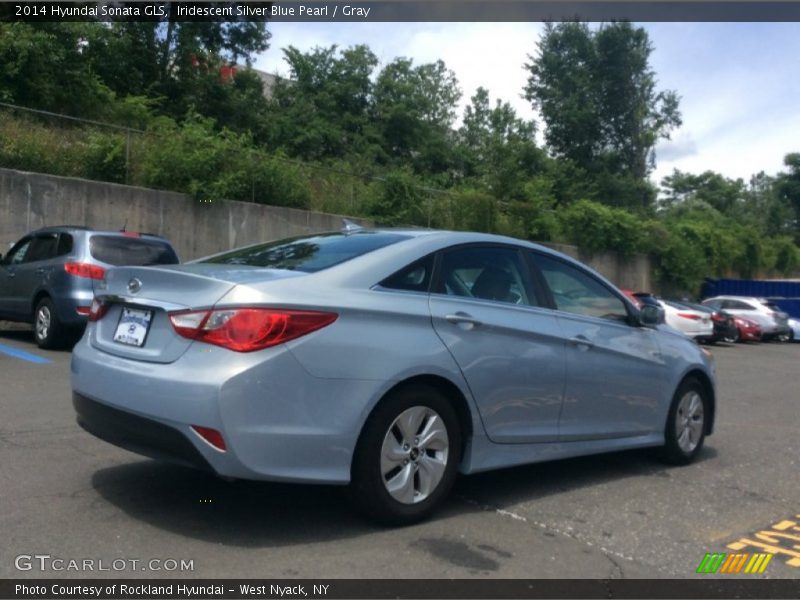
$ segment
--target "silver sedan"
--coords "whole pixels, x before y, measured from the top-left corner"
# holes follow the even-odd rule
[[[72,357],[73,400],[79,424],[97,437],[145,455],[206,469],[224,477],[349,485],[355,503],[376,519],[401,524],[424,519],[446,497],[458,472],[466,474],[527,463],[626,449],[659,446],[668,462],[686,464],[696,457],[712,430],[716,406],[713,362],[708,352],[663,324],[663,311],[654,305],[638,310],[612,284],[577,261],[538,245],[495,235],[424,230],[346,230],[247,246],[184,265],[111,269],[99,287],[86,330]]]

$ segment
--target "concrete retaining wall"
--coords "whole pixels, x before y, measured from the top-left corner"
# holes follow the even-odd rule
[[[341,216],[295,209],[232,201],[210,203],[200,203],[185,194],[87,180],[0,169],[0,252],[5,253],[9,245],[31,230],[50,225],[81,225],[101,229],[119,230],[124,225],[131,231],[149,232],[164,236],[172,242],[182,260],[189,260],[239,246],[306,233],[341,229]],[[652,270],[649,257],[642,255],[623,257],[611,252],[593,256],[584,256],[573,246],[555,244],[550,246],[585,262],[622,287],[638,290],[653,290]]]

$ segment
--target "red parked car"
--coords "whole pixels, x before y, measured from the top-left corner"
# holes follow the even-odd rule
[[[725,341],[737,342],[750,341],[760,341],[762,336],[762,330],[760,325],[754,321],[742,317],[736,316],[734,319],[738,335],[736,339],[726,340]]]

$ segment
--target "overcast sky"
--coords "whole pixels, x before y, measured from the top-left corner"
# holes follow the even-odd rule
[[[675,89],[680,96],[683,126],[657,147],[657,168],[652,178],[657,182],[675,168],[694,173],[710,170],[745,179],[762,170],[772,175],[782,169],[783,155],[800,150],[800,23],[645,23],[654,46],[651,62],[659,80],[659,89]],[[280,75],[289,75],[280,49],[292,45],[306,51],[316,46],[367,44],[384,65],[399,55],[413,58],[416,64],[441,59],[455,72],[463,93],[462,110],[479,85],[488,88],[492,98],[510,102],[521,117],[539,119],[528,103],[520,97],[528,75],[522,66],[535,51],[541,23],[307,23],[271,22],[271,48],[257,59],[255,67]]]

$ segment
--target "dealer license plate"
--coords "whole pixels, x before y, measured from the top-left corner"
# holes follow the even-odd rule
[[[113,340],[116,342],[137,347],[141,347],[144,343],[149,329],[153,314],[153,311],[123,307],[119,322]]]

